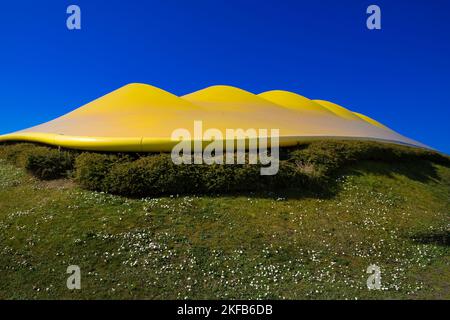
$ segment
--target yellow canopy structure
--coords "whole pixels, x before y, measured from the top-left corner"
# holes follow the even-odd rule
[[[280,129],[280,146],[292,146],[305,141],[325,138],[371,140],[422,147],[427,146],[396,133],[378,122],[364,115],[350,111],[343,107],[327,101],[309,99],[287,91],[268,91],[258,95],[230,86],[214,86],[180,97],[155,87],[144,84],[129,84],[52,121],[13,133],[0,136],[0,141],[29,141],[76,149],[100,151],[152,151],[161,152],[170,151],[177,142],[171,140],[172,131],[181,127],[192,131],[194,121],[202,121],[204,130],[215,128],[224,131],[228,129]]]

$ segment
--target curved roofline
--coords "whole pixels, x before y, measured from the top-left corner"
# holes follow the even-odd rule
[[[57,134],[37,133],[21,133],[4,135],[0,136],[0,142],[24,141],[41,143],[64,148],[80,150],[121,152],[170,152],[178,142],[169,138],[142,137],[114,137],[74,136]],[[279,137],[279,147],[292,147],[305,142],[320,140],[351,140],[374,141],[386,143],[397,144],[433,150],[433,149],[420,143],[416,144],[408,143],[402,141],[360,136],[313,135],[297,136],[288,135]],[[202,140],[203,148],[213,140]],[[188,139],[193,145],[195,141],[200,141],[200,140]],[[268,147],[270,147],[270,139],[268,139]],[[237,142],[240,139],[232,139]],[[225,144],[227,139],[223,139]],[[245,148],[248,149],[247,143]]]
[[[223,128],[278,128],[281,134],[280,141],[282,145],[290,145],[316,137],[320,138],[377,140],[426,147],[422,144],[401,135],[394,131],[385,129],[359,115],[341,106],[325,100],[312,100],[292,92],[281,90],[272,90],[258,95],[229,85],[215,85],[192,93],[192,99],[187,99],[187,95],[179,97],[162,89],[144,83],[130,83],[58,118],[30,128],[0,137],[0,141],[31,141],[71,148],[104,151],[166,151],[174,142],[170,140],[171,132],[178,128],[188,128],[198,120],[207,121],[209,127]],[[289,100],[265,99],[264,96],[271,93],[295,97],[289,109]],[[329,110],[334,116],[309,112],[315,108],[310,103]]]

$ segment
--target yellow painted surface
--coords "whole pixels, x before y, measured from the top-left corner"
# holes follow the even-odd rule
[[[183,127],[193,133],[193,121],[202,121],[204,131],[210,128],[217,128],[225,134],[225,129],[280,129],[280,145],[291,146],[303,141],[325,138],[342,139],[358,139],[382,141],[426,147],[387,128],[380,123],[366,116],[352,112],[343,107],[333,103],[321,100],[312,100],[290,92],[278,90],[265,92],[258,95],[230,86],[214,86],[180,97],[155,87],[144,84],[129,84],[52,121],[13,133],[0,136],[0,141],[30,141],[76,149],[104,151],[169,151],[177,143],[171,140],[172,131]]]
[[[321,105],[333,113],[340,117],[344,119],[351,120],[360,120],[361,118],[356,115],[351,111],[341,106],[331,102],[322,100],[312,100],[315,102]]]
[[[318,103],[300,95],[291,92],[279,90],[275,90],[271,91],[267,91],[258,95],[263,98],[286,108],[297,111],[301,113],[309,114],[313,113],[319,114],[325,116],[331,116],[335,114],[327,108]]]
[[[385,129],[390,130],[389,128],[377,121],[367,116],[360,113],[354,112],[353,113],[365,121],[372,124],[372,125]]]

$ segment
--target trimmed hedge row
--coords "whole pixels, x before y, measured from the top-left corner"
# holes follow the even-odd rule
[[[306,180],[306,176],[298,171],[294,166],[286,162],[280,165],[279,174],[272,176],[260,176],[260,165],[174,165],[169,154],[163,154],[140,157],[134,160],[119,158],[115,158],[110,155],[101,154],[83,153],[76,159],[76,181],[84,188],[116,194],[132,196],[148,196],[166,194],[213,193],[224,193],[261,190],[262,189],[271,190],[284,187],[288,185],[299,185]]]
[[[26,143],[21,143],[19,144],[11,144],[5,145],[0,148],[0,158],[2,158],[9,162],[26,169],[32,174],[38,178],[44,180],[48,180],[62,178],[70,176],[73,170],[74,160],[76,156],[76,153],[67,151],[60,151],[54,148],[53,148]]]
[[[165,194],[212,193],[226,193],[263,190],[267,191],[283,188],[304,188],[310,190],[322,190],[338,169],[359,161],[373,160],[393,163],[397,162],[425,160],[450,166],[450,158],[434,151],[374,142],[324,140],[301,145],[283,150],[278,174],[271,176],[260,176],[260,165],[174,165],[169,154],[109,154],[88,152],[80,153],[76,151],[63,150],[26,143],[4,145],[0,147],[0,157],[27,169],[31,173],[41,179],[52,179],[64,177],[73,177],[83,188],[128,196],[152,196]]]
[[[61,178],[66,177],[70,175],[73,169],[74,158],[72,154],[68,152],[61,152],[57,150],[52,149],[48,150],[42,150],[37,153],[32,153],[28,156],[26,161],[25,168],[34,175],[39,178],[44,180],[48,180]]]

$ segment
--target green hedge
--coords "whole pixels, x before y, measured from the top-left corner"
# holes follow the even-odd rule
[[[41,179],[46,180],[61,178],[66,177],[71,174],[72,169],[73,171],[74,158],[72,154],[68,152],[60,151],[53,149],[43,148],[28,155],[25,166],[26,169],[35,176]]]
[[[290,186],[299,186],[308,181],[306,175],[297,170],[294,165],[285,161],[281,162],[279,173],[273,176],[260,176],[260,166],[247,164],[239,165],[174,165],[169,154],[163,154],[144,156],[134,159],[120,157],[104,154],[94,154],[86,153],[79,156],[76,161],[76,171],[75,176],[80,185],[88,189],[129,196],[151,196],[163,194],[222,193],[228,193],[246,191],[273,190]]]
[[[378,161],[391,163],[411,161],[424,160],[445,165],[450,165],[450,158],[435,151],[416,148],[405,146],[367,141],[341,141],[325,140],[311,143],[302,147],[297,148],[291,151],[289,161],[293,162],[299,167],[309,168],[312,170],[311,175],[318,177],[331,177],[336,170],[358,161]]]
[[[278,190],[284,188],[301,188],[321,191],[329,187],[336,171],[358,161],[408,162],[425,160],[450,166],[450,158],[434,151],[382,143],[358,141],[342,141],[325,140],[303,144],[281,150],[281,157],[279,173],[273,176],[260,176],[260,165],[174,165],[169,154],[133,154],[80,152],[52,148],[28,143],[10,144],[0,146],[0,157],[26,169],[40,179],[51,179],[72,176],[83,188],[128,196],[154,196],[164,194],[208,193],[208,194]]]
[[[37,153],[42,147],[34,144],[28,143],[19,143],[15,144],[5,144],[1,146],[0,151],[0,158],[5,160],[10,163],[22,168],[25,168],[26,163],[29,155],[36,151]]]
[[[77,153],[65,151],[60,151],[54,148],[27,143],[21,143],[17,144],[9,144],[1,146],[0,151],[0,158],[4,159],[10,163],[14,164],[19,167],[25,168],[33,175],[40,179],[46,180],[66,177],[71,174],[74,166],[74,160]]]
[[[114,164],[127,161],[131,158],[117,154],[111,154],[89,153],[85,152],[76,157],[75,164],[75,180],[84,188],[91,190],[100,191],[104,191],[104,180]]]

